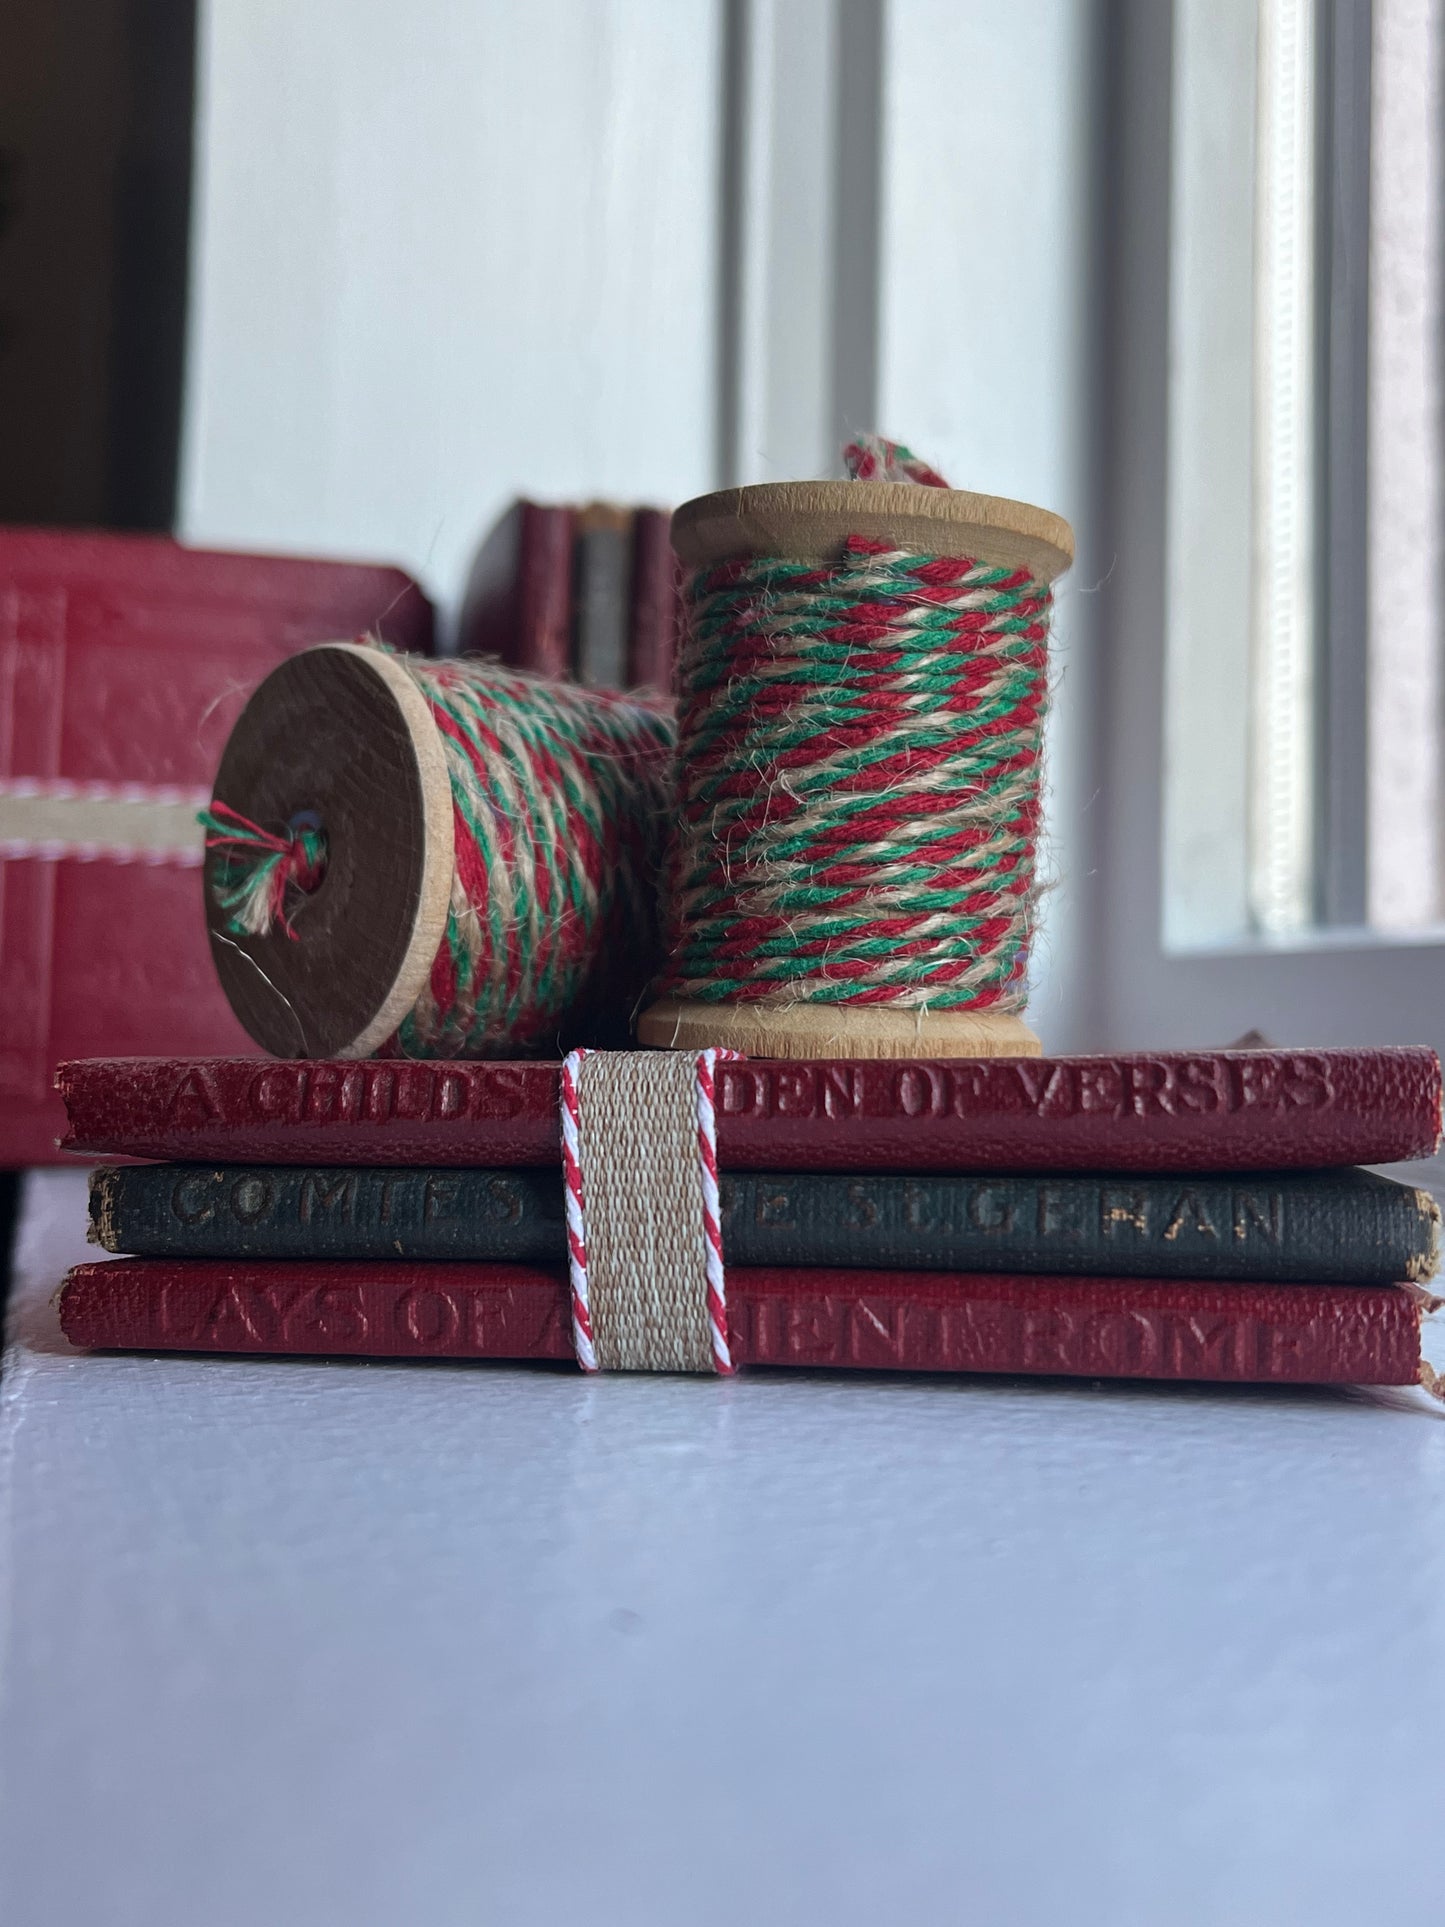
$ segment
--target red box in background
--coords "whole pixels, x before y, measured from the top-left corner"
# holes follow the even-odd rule
[[[201,832],[188,824],[205,799],[231,725],[250,692],[280,659],[310,644],[373,632],[398,647],[429,653],[433,639],[432,607],[409,575],[389,567],[191,551],[165,538],[0,528],[0,1167],[55,1162],[64,1112],[50,1085],[60,1059],[99,1054],[233,1053],[254,1050],[233,1016],[213,973],[200,903]]]

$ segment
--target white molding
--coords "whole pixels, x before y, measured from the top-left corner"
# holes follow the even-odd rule
[[[1172,944],[1237,935],[1249,928],[1249,749],[1245,689],[1249,680],[1251,615],[1255,112],[1258,0],[1177,0],[1171,68],[1170,223],[1181,242],[1169,252],[1169,444],[1180,456],[1168,473],[1167,590],[1165,708],[1165,926]]]
[[[835,131],[837,107],[837,0],[736,0],[738,43],[733,79],[741,94],[731,119],[738,150],[731,173],[740,201],[732,219],[736,241],[732,389],[736,416],[724,426],[724,480],[733,483],[830,475],[836,471],[839,450],[832,445],[832,345],[834,330]]]
[[[1324,632],[1317,618],[1315,528],[1319,473],[1314,442],[1319,393],[1316,378],[1316,138],[1318,65],[1315,0],[1259,0],[1253,191],[1254,279],[1253,306],[1250,673],[1247,700],[1250,746],[1248,837],[1250,919],[1255,928],[1276,933],[1308,926],[1314,915],[1315,660]]]
[[[1408,928],[1441,914],[1441,740],[1445,717],[1441,678],[1445,497],[1442,481],[1442,406],[1445,402],[1445,287],[1442,283],[1442,116],[1445,112],[1445,7],[1440,0],[1374,0],[1372,46],[1369,347],[1368,884],[1370,920],[1380,928]]]
[[[884,0],[729,0],[725,103],[723,319],[719,467],[726,484],[839,475],[842,445],[853,433],[875,427],[881,174],[880,111]]]

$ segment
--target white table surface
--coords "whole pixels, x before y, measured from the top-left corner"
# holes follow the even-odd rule
[[[0,1418],[4,1641],[0,1691],[0,1917],[15,1927],[446,1927],[458,1923],[1264,1923],[1439,1921],[1445,1908],[1445,1414],[1420,1396],[823,1377],[587,1382],[549,1370],[82,1356],[67,1351],[49,1303],[65,1263],[84,1254],[79,1173],[30,1179]]]

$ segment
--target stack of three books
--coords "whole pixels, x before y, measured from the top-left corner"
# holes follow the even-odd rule
[[[1042,1060],[720,1064],[718,1135],[730,1343],[737,1364],[1257,1382],[1414,1384],[1423,1378],[1419,1330],[1437,1257],[1439,1213],[1428,1194],[1357,1166],[1432,1156],[1440,1141],[1441,1065],[1424,1049],[1364,1052],[1242,1051]],[[92,1238],[117,1259],[77,1267],[61,1295],[61,1327],[81,1347],[208,1352],[568,1360],[572,1353],[557,1126],[557,1064],[92,1060],[61,1068],[72,1150],[161,1161],[98,1168],[91,1183]]]

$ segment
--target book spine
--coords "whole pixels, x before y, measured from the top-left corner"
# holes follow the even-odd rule
[[[225,1163],[430,1164],[560,1168],[559,1067],[545,1063],[425,1063],[398,1058],[348,1062],[138,1058],[123,1060],[82,1060],[61,1066],[56,1078],[72,1127],[63,1148],[156,1158]]]
[[[1068,1179],[736,1174],[722,1181],[722,1228],[729,1265],[860,1266],[912,1269],[1087,1274],[1349,1284],[1425,1280],[1437,1264],[1438,1210],[1428,1195],[1362,1171],[1320,1177]],[[527,1171],[170,1164],[102,1169],[91,1178],[91,1239],[110,1252],[142,1256],[486,1260],[561,1262],[565,1256],[562,1190],[556,1174]]]
[[[1321,1174],[1207,1177],[828,1176],[811,1174],[729,1175],[722,1182],[722,1230],[728,1262],[752,1265],[834,1265],[1327,1284],[1420,1283],[1434,1274],[1438,1257],[1439,1210],[1428,1194],[1365,1171]]]
[[[486,533],[472,556],[457,622],[455,653],[465,655],[495,655],[505,661],[514,660],[518,615],[518,580],[524,503],[515,500]]]
[[[91,1349],[172,1350],[290,1355],[544,1359],[573,1358],[570,1306],[561,1269],[516,1265],[241,1261],[127,1258],[73,1268],[63,1289],[59,1308],[62,1331],[73,1344]]]
[[[680,610],[677,561],[671,544],[670,515],[655,509],[639,509],[634,517],[630,631],[627,676],[629,686],[667,693],[673,688]]]
[[[1154,1053],[1105,1057],[796,1063],[755,1061],[720,1065],[716,1082],[719,1150],[724,1164],[739,1169],[1067,1172],[1229,1171],[1321,1168],[1383,1163],[1433,1155],[1441,1140],[1441,1070],[1433,1050],[1404,1048],[1373,1051]],[[790,1145],[787,1165],[769,1155],[771,1139]]]
[[[1403,1048],[1373,1051],[1158,1054],[1104,1058],[721,1063],[716,1080],[719,1157],[731,1170],[1088,1172],[1285,1170],[1384,1163],[1433,1155],[1440,1137],[1440,1064],[1432,1050]],[[56,1078],[71,1120],[66,1150],[218,1162],[556,1166],[559,1067],[535,1063],[113,1059],[64,1063]]]
[[[474,1260],[561,1263],[566,1257],[561,1174],[531,1170],[412,1169],[172,1164],[102,1169],[92,1174],[90,1189],[90,1239],[109,1252],[137,1255],[205,1258]]]
[[[629,566],[631,542],[631,512],[596,503],[578,512],[574,553],[574,608],[575,628],[573,664],[577,678],[590,687],[618,690],[626,687],[629,616]]]
[[[551,677],[564,677],[571,671],[571,623],[574,514],[571,510],[525,502],[521,507],[516,590],[517,624],[513,647],[507,659],[515,665]]]
[[[743,1365],[1272,1383],[1411,1384],[1420,1377],[1419,1312],[1409,1291],[1390,1286],[1353,1290],[1078,1279],[740,1268],[728,1276],[728,1318],[733,1358]],[[516,1265],[315,1263],[297,1264],[121,1259],[75,1267],[60,1295],[60,1323],[69,1342],[82,1348],[336,1356],[567,1359],[573,1355],[565,1271]]]
[[[729,1324],[734,1357],[745,1364],[1258,1383],[1417,1383],[1420,1316],[1411,1293],[1399,1287],[1321,1288],[1140,1280],[780,1269],[730,1271],[728,1282]]]

